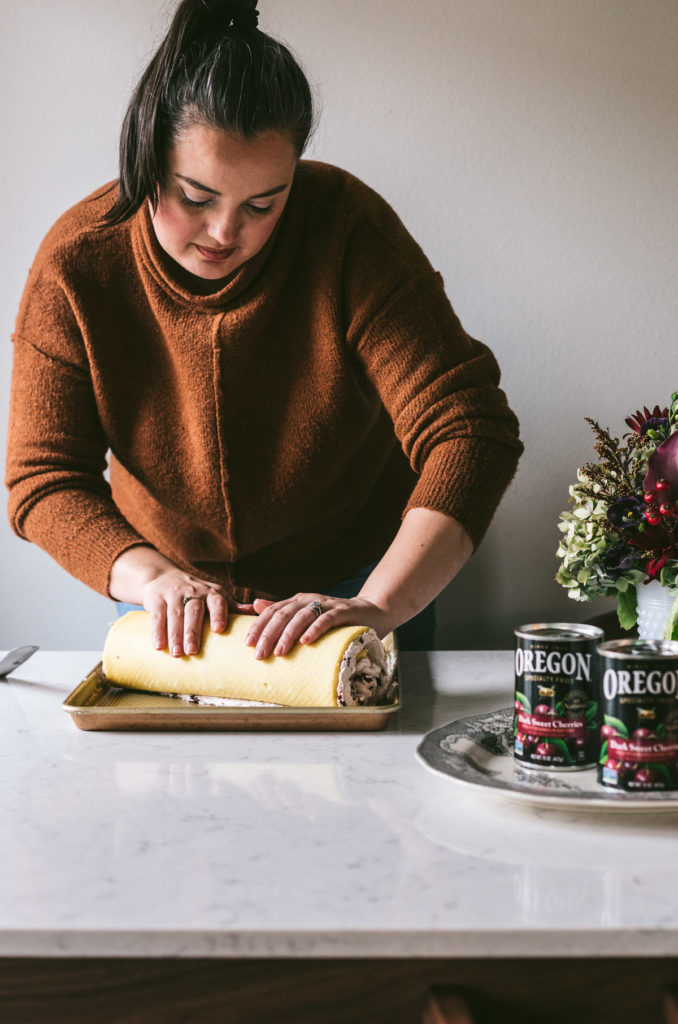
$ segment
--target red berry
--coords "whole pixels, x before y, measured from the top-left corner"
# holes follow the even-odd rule
[[[632,739],[637,741],[640,740],[648,740],[657,739],[657,734],[653,731],[649,729],[641,727],[635,730],[632,735]]]
[[[634,780],[639,786],[659,788],[665,788],[660,773],[655,769],[646,767],[638,770],[635,775]]]
[[[643,499],[646,504],[649,504],[653,502],[655,498],[655,494],[654,491],[649,491],[644,493]]]
[[[523,743],[523,756],[529,758],[533,753],[538,742],[538,738],[530,734],[518,733]]]
[[[673,515],[673,505],[669,502],[662,502],[659,507],[659,511],[662,516]]]
[[[653,526],[655,525],[659,525],[660,521],[660,517],[653,514],[646,515],[646,519],[649,524]]]
[[[657,491],[662,491],[668,488],[668,481],[662,478],[656,481],[655,487]]]
[[[621,786],[626,786],[630,780],[634,777],[637,767],[637,765],[626,762],[622,762],[618,768],[618,781]]]

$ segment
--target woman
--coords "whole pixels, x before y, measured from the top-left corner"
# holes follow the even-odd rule
[[[166,37],[136,87],[122,130],[119,180],[68,210],[46,236],[29,275],[16,323],[7,482],[12,526],[19,535],[42,546],[72,574],[117,601],[142,606],[150,612],[153,644],[178,656],[199,651],[204,617],[215,632],[224,630],[230,610],[254,614],[248,640],[259,658],[287,654],[296,642],[309,643],[334,626],[363,623],[381,634],[413,622],[415,637],[401,634],[401,647],[432,647],[432,603],[476,548],[513,473],[521,450],[516,421],[498,387],[499,371],[491,351],[465,334],[444,295],[442,281],[385,201],[344,170],[300,159],[313,125],[312,95],[302,71],[286,48],[257,29],[257,12],[246,2],[182,0]],[[110,449],[110,486],[103,474]]]

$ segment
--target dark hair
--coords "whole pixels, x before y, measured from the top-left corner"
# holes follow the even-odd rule
[[[165,181],[167,153],[174,140],[197,122],[251,139],[263,132],[276,131],[289,135],[298,156],[302,153],[314,126],[313,101],[309,84],[299,64],[283,44],[257,29],[256,0],[181,0],[165,38],[135,87],[122,127],[119,152],[120,168],[118,198],[99,223],[102,227],[121,223],[130,218],[147,198],[156,206],[160,187]]]

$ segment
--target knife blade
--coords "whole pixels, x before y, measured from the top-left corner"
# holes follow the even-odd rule
[[[4,678],[30,658],[39,648],[37,645],[27,645],[11,650],[0,662],[0,679]]]

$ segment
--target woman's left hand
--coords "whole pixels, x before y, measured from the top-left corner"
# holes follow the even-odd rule
[[[337,598],[315,593],[299,593],[290,598],[275,602],[255,598],[253,605],[258,617],[250,629],[246,641],[249,646],[256,647],[255,657],[262,660],[271,654],[286,655],[297,641],[305,644],[313,642],[329,630],[337,626],[360,625],[371,627],[383,638],[395,625],[388,621],[387,613],[375,604],[363,598]]]

